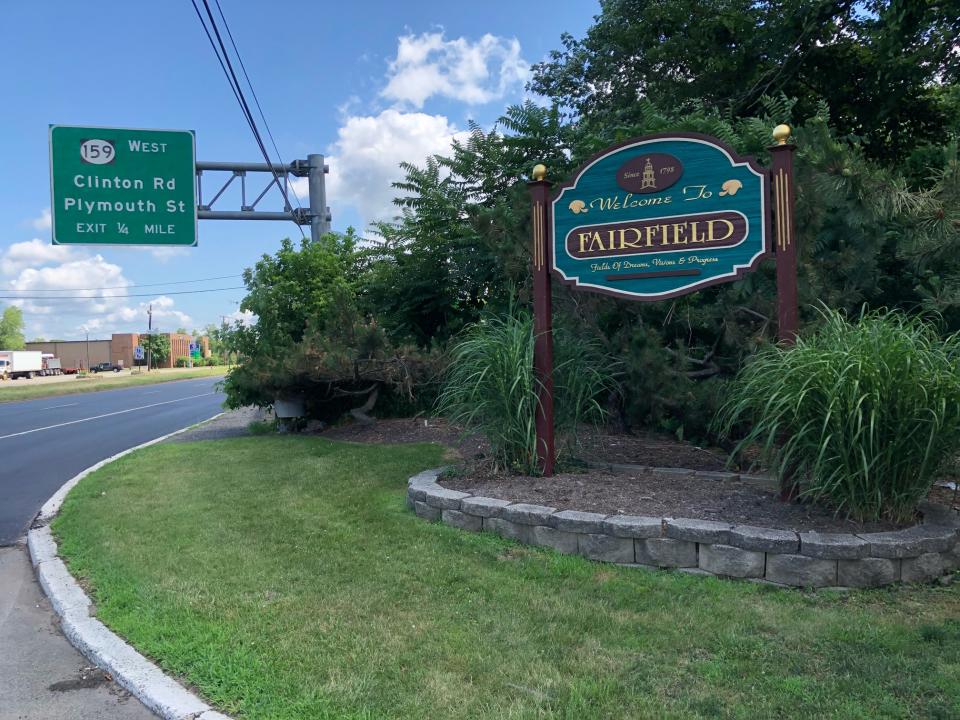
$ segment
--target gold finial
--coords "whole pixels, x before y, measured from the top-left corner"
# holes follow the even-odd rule
[[[791,128],[785,124],[780,124],[775,127],[772,133],[773,137],[779,145],[785,145],[791,134]]]
[[[542,181],[546,178],[547,169],[545,165],[541,164],[534,165],[532,172],[532,176],[535,181]]]

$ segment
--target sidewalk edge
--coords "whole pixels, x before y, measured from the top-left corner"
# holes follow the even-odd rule
[[[228,716],[220,713],[164,672],[89,613],[92,603],[57,554],[57,545],[48,526],[59,512],[68,493],[86,476],[112,462],[136,451],[158,443],[214,420],[224,414],[219,413],[211,418],[122,451],[82,471],[62,485],[43,506],[28,533],[28,548],[38,580],[58,617],[64,634],[73,646],[90,661],[111,674],[114,680],[137,698],[149,709],[165,720],[233,720]]]

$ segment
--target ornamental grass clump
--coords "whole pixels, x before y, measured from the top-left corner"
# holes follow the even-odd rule
[[[765,462],[779,474],[782,482],[799,481],[801,496],[828,504],[859,520],[888,519],[904,523],[914,518],[917,505],[929,491],[939,469],[960,450],[960,344],[956,335],[943,340],[929,323],[894,312],[863,312],[854,324],[839,313],[823,309],[823,324],[811,337],[799,339],[793,348],[768,347],[747,364],[731,386],[730,394],[716,421],[722,435],[744,434],[736,450],[759,444]]]
[[[452,349],[443,389],[438,400],[438,410],[452,421],[472,431],[481,433],[489,440],[497,466],[526,474],[537,474],[535,426],[535,413],[537,405],[537,382],[533,374],[533,322],[530,314],[513,312],[502,317],[492,316],[467,328],[460,341]],[[600,422],[607,414],[598,399],[607,397],[617,386],[613,376],[617,363],[606,356],[592,343],[574,339],[562,332],[554,332],[554,383],[555,425],[558,435],[573,436],[578,425],[585,422]],[[558,442],[558,456],[562,456],[565,447]]]

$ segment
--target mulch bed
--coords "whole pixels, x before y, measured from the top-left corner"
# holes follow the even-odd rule
[[[888,522],[859,523],[836,515],[831,509],[809,503],[782,503],[775,485],[752,480],[710,479],[651,471],[615,473],[600,469],[559,473],[550,478],[508,475],[494,471],[485,439],[478,436],[464,436],[460,429],[439,418],[384,419],[371,426],[355,424],[326,429],[320,435],[332,439],[356,442],[387,443],[438,442],[454,449],[461,460],[452,473],[440,479],[442,486],[474,494],[567,509],[604,513],[693,518],[801,531],[842,532],[878,532],[904,527]],[[585,429],[580,434],[580,460],[719,472],[728,468],[722,451],[680,442],[668,436],[649,433],[633,436]],[[935,486],[928,499],[948,505],[956,500],[953,490]]]

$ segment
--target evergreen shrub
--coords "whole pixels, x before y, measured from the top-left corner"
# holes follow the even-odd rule
[[[904,523],[914,518],[917,503],[927,495],[939,470],[960,450],[960,343],[956,334],[943,340],[929,322],[888,311],[862,312],[856,322],[849,322],[840,312],[822,309],[822,325],[808,338],[799,338],[794,348],[770,346],[761,351],[745,366],[730,386],[730,393],[717,418],[717,428],[727,436],[743,433],[737,450],[754,445],[761,447],[763,460],[780,475],[781,482],[799,480],[802,497],[826,503],[860,520],[889,519]]]

